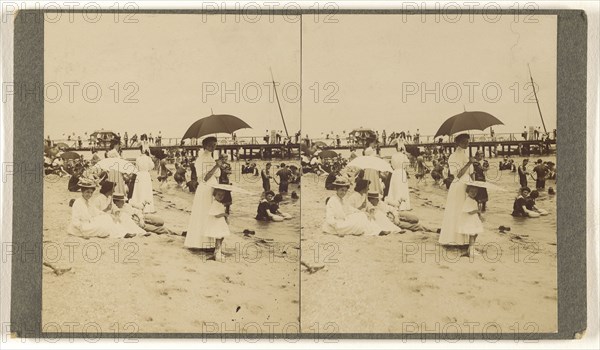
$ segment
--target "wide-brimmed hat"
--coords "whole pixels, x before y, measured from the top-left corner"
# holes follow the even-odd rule
[[[113,200],[123,200],[124,202],[125,198],[125,195],[122,193],[113,193]]]
[[[347,178],[340,176],[338,176],[332,184],[333,186],[338,187],[350,187],[350,182]]]
[[[85,188],[90,188],[94,189],[96,188],[96,184],[91,180],[83,178],[81,178],[78,182],[78,187],[82,189]]]

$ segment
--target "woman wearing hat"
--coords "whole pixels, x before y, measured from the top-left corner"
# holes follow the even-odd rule
[[[344,199],[350,186],[350,182],[346,178],[340,177],[333,184],[336,189],[336,194],[328,199],[326,207],[326,218],[322,228],[325,233],[334,234],[339,236],[350,235],[384,235],[390,233],[387,231],[383,231],[375,221],[368,219],[367,214],[349,205]]]
[[[122,173],[115,169],[111,169],[108,173],[108,180],[115,183],[115,192],[126,193],[127,189],[124,178]],[[120,139],[115,139],[111,141],[110,148],[106,155],[107,158],[121,158],[120,151]]]
[[[202,142],[202,149],[197,158],[194,165],[198,178],[198,186],[195,192],[190,219],[188,225],[184,246],[188,248],[210,248],[215,242],[214,238],[207,236],[206,225],[208,218],[208,213],[213,201],[213,188],[211,185],[218,184],[218,180],[220,173],[221,160],[215,161],[212,155],[216,147],[217,143],[216,137],[206,137]]]
[[[460,134],[454,139],[457,147],[448,160],[449,168],[449,172],[453,175],[455,180],[451,183],[448,192],[439,240],[440,245],[457,245],[461,246],[469,244],[469,236],[459,232],[462,217],[461,212],[466,199],[466,189],[467,183],[470,179],[473,172],[473,168],[472,164],[475,162],[475,158],[469,158],[467,151],[470,138],[468,134]]]
[[[74,201],[72,208],[72,213],[71,222],[67,232],[77,236],[92,237],[97,237],[104,238],[112,235],[115,236],[124,235],[123,229],[114,223],[110,215],[98,209],[90,200],[96,188],[93,182],[86,179],[81,179],[78,184],[81,191],[82,196]]]
[[[151,159],[149,150],[145,150],[142,148],[142,153],[136,160],[136,164],[138,171],[136,175],[136,182],[133,188],[133,193],[131,198],[131,202],[143,207],[143,213],[155,213],[156,211],[154,206],[152,182],[150,172],[154,167],[153,159]]]
[[[372,169],[364,169],[364,178],[370,181],[369,187],[369,191],[379,193],[383,193],[383,189],[379,171]],[[377,144],[376,139],[372,139],[368,141],[368,147],[364,151],[364,156],[376,156],[375,148]]]
[[[406,156],[404,146],[401,147],[397,153],[392,156],[390,161],[391,165],[394,170],[391,177],[389,191],[386,200],[389,203],[397,203],[400,210],[411,210],[408,182],[408,177],[406,169],[410,164],[408,157]]]
[[[111,212],[113,219],[117,225],[121,226],[121,231],[125,232],[131,236],[138,235],[150,235],[146,231],[139,226],[133,219],[131,214],[128,210],[124,210],[123,208],[125,204],[125,194],[119,193],[114,193],[112,197],[113,203],[114,204],[112,207]]]

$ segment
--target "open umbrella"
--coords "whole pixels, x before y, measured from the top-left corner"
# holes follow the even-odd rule
[[[138,170],[135,164],[120,158],[104,158],[94,165],[105,171],[115,170],[121,173],[128,174],[134,173]]]
[[[65,160],[70,159],[78,159],[81,157],[78,153],[70,151],[68,152],[64,152],[66,153],[61,154],[61,158]]]
[[[380,171],[386,171],[393,172],[393,170],[388,162],[380,158],[372,156],[359,156],[348,163],[348,166],[356,167],[362,169],[372,169]]]
[[[338,153],[332,150],[324,150],[317,155],[322,158],[334,158],[338,157]]]
[[[70,148],[68,147],[70,146],[65,143],[62,142],[60,143],[55,144],[55,148],[56,147],[60,149]]]
[[[240,129],[247,128],[252,128],[247,123],[235,116],[222,114],[223,115],[212,115],[198,120],[189,127],[185,133],[182,139],[195,138],[199,138],[206,135],[218,133],[232,133]]]
[[[459,132],[469,130],[484,130],[489,127],[495,125],[504,125],[500,120],[488,113],[480,111],[465,111],[446,120],[440,127],[434,137],[434,138],[445,135],[452,135]]]

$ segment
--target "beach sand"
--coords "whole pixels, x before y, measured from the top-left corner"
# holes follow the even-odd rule
[[[168,186],[157,189],[156,173],[152,173],[157,213],[164,218],[168,227],[180,235],[158,235],[128,239],[95,239],[86,240],[68,235],[66,229],[70,219],[69,199],[81,196],[67,191],[67,178],[47,177],[44,186],[44,260],[59,268],[71,268],[68,272],[58,276],[51,268],[43,268],[43,300],[42,321],[48,332],[68,331],[67,324],[74,321],[73,331],[132,334],[154,332],[200,333],[245,332],[265,332],[269,329],[265,323],[273,322],[272,331],[277,333],[286,327],[293,330],[298,328],[299,304],[299,201],[287,203],[281,207],[294,216],[294,220],[270,224],[258,223],[254,218],[261,190],[260,179],[235,177],[234,184],[255,192],[257,196],[234,194],[230,229],[232,233],[224,242],[225,262],[212,261],[208,252],[194,252],[183,247],[184,238],[179,234],[187,227],[193,195],[176,187],[172,177]],[[242,231],[246,228],[257,232],[254,236],[244,237]],[[289,189],[299,191],[294,185]]]
[[[538,206],[548,210],[550,215],[536,219],[515,219],[510,214],[518,183],[516,176],[509,172],[502,172],[496,179],[497,184],[510,190],[506,192],[491,192],[484,224],[485,232],[477,238],[479,255],[472,258],[462,257],[437,245],[438,233],[410,232],[379,237],[339,237],[322,233],[320,227],[324,219],[325,198],[336,193],[324,189],[325,176],[306,175],[303,179],[302,218],[302,261],[313,267],[326,266],[313,274],[303,267],[301,273],[301,324],[303,332],[338,333],[417,333],[421,332],[462,333],[523,333],[556,332],[557,326],[556,198],[543,193],[538,202]],[[410,178],[412,212],[428,227],[440,228],[447,191],[433,186],[431,177],[424,183],[417,184],[414,176]],[[503,234],[498,231],[499,225],[510,226],[512,231]],[[547,185],[555,187],[554,181],[549,181]]]

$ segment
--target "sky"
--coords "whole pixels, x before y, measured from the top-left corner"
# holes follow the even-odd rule
[[[556,127],[556,16],[516,17],[508,14],[498,18],[487,18],[477,15],[456,18],[436,16],[374,15],[337,15],[337,23],[303,20],[303,85],[308,86],[322,86],[329,82],[329,100],[305,90],[302,109],[302,132],[318,138],[321,133],[340,133],[360,127],[378,129],[420,131],[421,135],[433,135],[444,120],[463,111],[480,110],[494,115],[506,125],[493,128],[497,132],[522,132],[524,126],[541,126],[541,121],[529,81],[528,65],[529,63],[535,83],[539,85],[538,97],[548,132]]]
[[[279,86],[278,91],[288,131],[292,135],[300,129],[300,25],[289,18],[263,16],[258,19],[216,15],[160,14],[135,14],[136,23],[127,23],[123,15],[115,20],[112,14],[104,14],[97,22],[80,14],[70,17],[65,14],[55,23],[45,22],[45,134],[55,138],[74,131],[78,136],[103,128],[121,132],[128,131],[128,135],[161,131],[163,137],[181,137],[192,123],[211,114],[232,114],[246,121],[254,129],[242,130],[237,135],[264,135],[267,129],[285,130],[271,83],[271,70]]]
[[[434,134],[445,119],[466,110],[482,110],[497,117],[506,124],[495,128],[496,133],[522,131],[524,126],[542,126],[529,81],[528,63],[538,88],[540,106],[549,132],[556,127],[556,16],[539,16],[532,18],[508,15],[495,18],[476,15],[455,18],[442,16],[366,15],[305,16],[301,22],[290,17],[266,16],[251,20],[230,15],[135,14],[136,23],[126,23],[126,18],[105,14],[97,21],[77,15],[63,15],[58,21],[47,21],[45,27],[45,134],[57,139],[74,132],[78,135],[103,128],[124,133],[162,133],[163,137],[180,137],[193,122],[212,113],[237,115],[254,128],[238,132],[238,136],[263,136],[267,129],[284,130],[283,123],[271,83],[271,69],[278,84],[277,91],[289,133],[293,134],[301,128],[304,136],[319,137],[321,133],[344,133],[361,126],[376,129],[420,131],[422,135]]]

